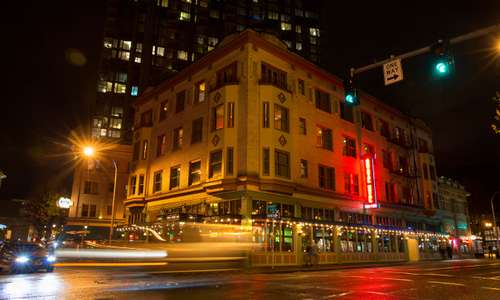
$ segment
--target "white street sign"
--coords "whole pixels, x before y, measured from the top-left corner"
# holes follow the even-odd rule
[[[403,80],[403,70],[401,64],[401,60],[399,59],[395,59],[383,65],[384,81],[384,82],[386,86]]]

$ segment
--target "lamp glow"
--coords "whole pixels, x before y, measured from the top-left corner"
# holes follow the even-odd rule
[[[88,157],[89,157],[93,156],[95,152],[94,148],[90,146],[87,146],[83,148],[83,154]]]

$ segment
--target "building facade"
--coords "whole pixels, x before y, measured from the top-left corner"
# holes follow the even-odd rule
[[[103,138],[130,143],[133,114],[130,103],[148,86],[155,83],[155,79],[165,78],[181,70],[211,50],[227,35],[248,28],[272,33],[282,38],[290,49],[316,63],[320,63],[321,33],[319,17],[321,9],[319,1],[288,0],[284,1],[268,0],[239,0],[233,1],[211,0],[108,0],[106,6],[103,46],[99,69],[96,99],[91,122],[91,133],[94,138]]]
[[[361,105],[353,108],[344,104],[341,80],[287,49],[287,45],[274,36],[246,30],[225,38],[215,49],[172,78],[147,91],[137,100],[133,140],[133,152],[127,199],[125,203],[128,223],[160,229],[166,240],[176,235],[168,230],[169,223],[190,220],[245,225],[251,227],[254,242],[261,246],[253,254],[253,265],[268,264],[270,250],[275,264],[296,264],[301,262],[301,254],[313,240],[321,249],[321,263],[350,260],[371,260],[384,259],[399,260],[437,257],[439,242],[446,243],[445,235],[441,234],[442,219],[436,213],[437,182],[430,129],[422,122],[407,116],[367,94],[361,94]],[[122,231],[135,231],[139,227],[125,226]]]
[[[68,218],[66,226],[66,231],[80,231],[85,228],[89,231],[88,237],[101,238],[106,238],[113,211],[113,194],[115,178],[113,161],[116,162],[117,169],[115,206],[114,211],[116,224],[122,224],[124,221],[124,211],[123,202],[126,198],[126,191],[125,189],[128,178],[129,163],[131,158],[131,146],[114,144],[114,145],[103,146],[96,145],[96,148],[102,148],[93,158],[82,158],[76,167],[73,179],[71,198],[71,205],[68,212]]]
[[[472,246],[472,240],[470,240],[471,232],[469,225],[471,221],[469,217],[467,197],[470,195],[461,184],[454,180],[441,176],[438,180],[439,195],[437,199],[436,207],[439,215],[441,215],[443,231],[449,234],[452,239],[454,249],[457,253],[464,254],[471,254]]]

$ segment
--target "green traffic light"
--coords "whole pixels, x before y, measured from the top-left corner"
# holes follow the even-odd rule
[[[435,67],[437,72],[440,74],[444,74],[448,73],[448,66],[447,64],[443,62],[438,62],[440,63],[437,63]]]
[[[354,101],[354,96],[351,94],[347,94],[345,97],[346,102],[353,103]]]

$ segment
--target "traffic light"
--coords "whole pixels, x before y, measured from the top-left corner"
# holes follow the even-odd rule
[[[353,86],[353,81],[352,77],[348,77],[350,78],[344,80],[344,99],[346,104],[350,106],[354,106],[359,105],[359,101],[356,89]]]
[[[449,50],[449,42],[446,40],[438,40],[437,43],[431,46],[431,52],[433,56],[433,64],[432,62],[433,73],[439,78],[445,77],[453,72],[454,64],[453,56],[451,54]]]

